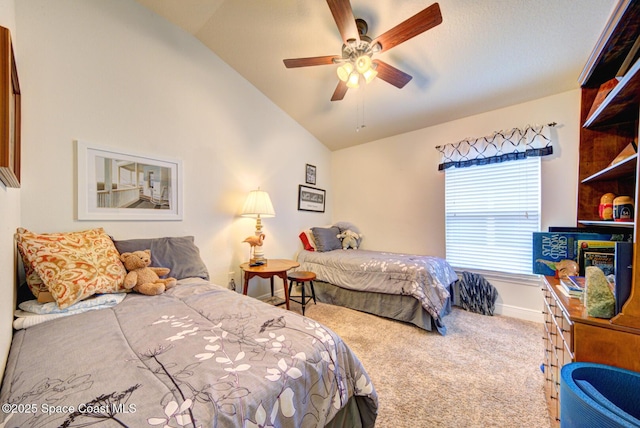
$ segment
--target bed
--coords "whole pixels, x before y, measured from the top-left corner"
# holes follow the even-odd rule
[[[314,283],[316,297],[319,301],[338,305],[413,324],[428,331],[436,330],[442,334],[446,334],[446,326],[442,318],[451,311],[452,299],[452,286],[459,279],[447,260],[437,257],[365,250],[359,249],[342,249],[341,244],[332,240],[336,237],[336,231],[355,228],[348,222],[346,225],[338,224],[328,227],[312,228],[301,233],[300,238],[305,248],[298,253],[297,260],[300,264],[299,270],[310,271],[316,274],[317,279]]]
[[[192,237],[115,241],[118,251],[148,248],[165,258],[154,264],[172,268],[171,274],[178,276],[178,285],[157,296],[118,292],[92,295],[58,311],[71,312],[48,320],[28,322],[15,332],[6,367],[0,395],[3,405],[0,421],[1,427],[87,426],[103,422],[105,426],[283,427],[350,426],[374,427],[377,410],[376,391],[359,359],[334,332],[309,318],[264,303],[211,283],[200,257],[191,264],[197,251]],[[109,294],[122,297],[99,308],[74,313],[79,302],[85,304]],[[185,253],[189,254],[190,260],[185,264]]]

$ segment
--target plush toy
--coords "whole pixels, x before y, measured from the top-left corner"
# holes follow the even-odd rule
[[[120,258],[128,272],[125,278],[124,285],[126,289],[132,289],[139,293],[147,295],[156,295],[160,294],[176,285],[177,280],[171,277],[163,279],[159,277],[166,275],[170,272],[170,268],[156,267],[149,267],[151,260],[150,250],[127,252],[121,254]]]
[[[358,249],[358,240],[363,236],[351,230],[348,229],[337,235],[336,235],[342,242],[342,247],[344,251],[350,247],[354,249]]]

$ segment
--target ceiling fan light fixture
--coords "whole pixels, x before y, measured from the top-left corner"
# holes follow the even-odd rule
[[[361,74],[363,74],[370,69],[371,69],[371,63],[372,65],[371,57],[367,55],[361,55],[356,59],[355,63],[355,67],[357,71]]]
[[[337,74],[340,80],[344,81],[342,82],[347,82],[351,73],[353,72],[354,68],[353,64],[349,62],[347,62],[337,68]]]
[[[367,84],[371,82],[376,77],[378,73],[374,68],[371,68],[369,69],[363,73],[363,76]]]
[[[360,74],[356,71],[352,71],[354,72],[351,72],[346,83],[347,88],[352,88],[354,89],[359,87]]]

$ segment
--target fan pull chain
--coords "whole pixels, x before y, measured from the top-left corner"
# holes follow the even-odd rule
[[[366,127],[365,123],[364,102],[364,97],[365,89],[366,85],[361,85],[359,88],[359,98],[356,102],[357,106],[356,111],[356,132],[358,132],[362,129]]]

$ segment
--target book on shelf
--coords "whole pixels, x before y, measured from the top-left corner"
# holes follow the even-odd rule
[[[602,270],[605,276],[613,275],[615,270],[615,250],[613,247],[612,251],[585,251],[583,255],[583,264],[586,274],[586,268],[592,266],[597,267]]]
[[[605,275],[612,275],[614,272],[615,245],[617,241],[593,240],[578,240],[578,258],[579,274],[584,277],[586,267],[591,266],[596,266],[603,270]]]
[[[615,266],[613,290],[615,301],[615,314],[620,313],[624,304],[630,296],[632,280],[632,270],[633,244],[628,242],[617,242],[615,246]]]
[[[560,284],[558,288],[559,291],[567,297],[570,298],[582,299],[583,293],[579,292],[572,291],[570,286],[565,282],[564,283],[561,279]]]
[[[551,267],[553,264],[562,260],[572,260],[578,262],[578,240],[595,240],[608,241],[612,239],[612,234],[598,233],[590,233],[557,231],[559,232],[534,232],[532,239],[532,273],[550,276],[555,276],[555,270]]]
[[[568,278],[573,288],[573,289],[577,290],[581,292],[585,290],[586,284],[586,277],[582,276],[569,276]]]
[[[569,293],[565,288],[561,281],[561,286],[557,287],[557,290],[566,297],[569,298],[580,298],[580,297],[573,295],[569,294]]]
[[[561,287],[566,293],[570,297],[581,298],[583,294],[584,290],[584,277],[580,277],[574,276],[575,277],[562,278],[560,281]]]

